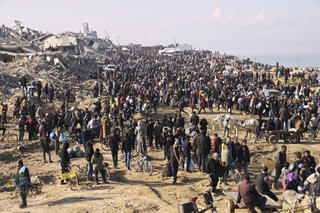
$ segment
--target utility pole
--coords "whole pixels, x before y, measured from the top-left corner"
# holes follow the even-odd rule
[[[299,42],[294,42],[294,45],[298,46],[297,47],[297,54],[296,59],[297,67],[299,67],[299,47],[301,43]]]

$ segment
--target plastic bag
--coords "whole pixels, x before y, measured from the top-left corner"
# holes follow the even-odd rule
[[[194,163],[192,159],[191,158],[188,169],[190,171],[188,172],[193,172],[194,170]],[[184,164],[184,171],[187,171],[187,161],[185,161]]]
[[[38,140],[39,138],[38,134],[34,133],[33,136],[32,140]]]
[[[194,171],[194,163],[192,159],[191,158],[189,165],[189,171],[192,172]]]
[[[54,129],[50,134],[50,138],[53,139],[56,137],[56,133]]]
[[[59,142],[63,142],[67,141],[67,137],[65,133],[61,133],[59,138]]]

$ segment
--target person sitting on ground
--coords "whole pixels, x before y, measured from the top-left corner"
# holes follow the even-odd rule
[[[243,203],[248,207],[250,212],[257,212],[253,209],[256,207],[262,211],[263,212],[264,211],[264,207],[267,199],[259,194],[256,189],[254,185],[254,184],[251,183],[250,180],[249,174],[245,174],[247,175],[244,175],[243,181],[239,183],[238,188],[238,192],[237,201],[235,202],[240,203],[241,199]]]
[[[270,191],[271,185],[272,187],[272,183],[271,181],[268,177],[268,167],[266,166],[265,165],[262,169],[260,174],[258,174],[257,179],[257,186],[259,193],[269,196],[272,199],[277,202],[278,200],[278,199],[274,193]]]

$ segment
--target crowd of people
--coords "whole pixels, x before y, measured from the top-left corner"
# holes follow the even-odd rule
[[[13,116],[17,118],[16,128],[19,132],[19,141],[24,141],[24,131],[28,131],[28,140],[32,140],[38,133],[43,154],[43,160],[46,164],[46,153],[51,163],[50,141],[54,141],[56,155],[60,155],[61,173],[66,172],[70,159],[68,141],[74,140],[83,145],[88,163],[88,179],[92,180],[93,170],[98,184],[98,171],[106,183],[103,167],[103,157],[98,148],[94,149],[94,141],[99,141],[110,146],[114,169],[118,167],[118,157],[119,149],[124,154],[126,167],[130,170],[130,159],[134,150],[138,155],[146,155],[148,151],[161,149],[173,176],[173,185],[176,181],[180,164],[187,173],[192,171],[190,164],[196,164],[199,171],[208,174],[212,192],[215,192],[219,181],[226,183],[229,169],[234,165],[244,173],[245,180],[239,187],[240,197],[249,205],[254,205],[250,199],[245,197],[247,190],[254,190],[250,183],[248,168],[250,161],[250,152],[245,139],[232,138],[227,134],[220,138],[216,132],[212,139],[208,130],[209,123],[204,114],[218,110],[231,114],[235,109],[245,114],[257,115],[261,123],[265,123],[264,130],[269,131],[299,127],[303,132],[310,131],[312,139],[317,137],[318,119],[319,93],[300,83],[293,85],[288,83],[292,69],[277,65],[273,74],[271,71],[273,67],[231,57],[213,54],[209,51],[194,51],[176,56],[168,56],[158,55],[156,50],[151,48],[140,48],[128,53],[118,52],[106,60],[106,64],[116,64],[116,70],[107,71],[103,77],[95,82],[92,89],[93,104],[88,106],[70,105],[70,97],[75,95],[70,87],[62,94],[63,101],[58,109],[49,103],[61,103],[55,96],[56,92],[53,84],[31,81],[30,85],[25,75],[20,80],[23,96],[17,99],[14,105]],[[300,178],[306,169],[300,169],[302,162],[289,171],[294,171],[297,178],[287,179],[286,187],[291,189],[306,181]],[[267,166],[259,177],[262,185],[258,185],[259,192],[273,197],[267,175],[268,171]],[[275,184],[287,162],[284,147],[277,159]],[[171,107],[177,111],[173,114],[166,114],[162,117],[157,116],[159,107]],[[278,90],[280,95],[265,96],[261,92],[267,89]],[[7,122],[7,107],[2,103],[2,123]],[[316,172],[313,165],[308,167],[309,175]],[[141,114],[143,119],[135,120],[134,114]],[[222,72],[232,65],[228,75]],[[191,108],[190,117],[186,110],[186,106]],[[314,79],[310,78],[310,83],[314,83]],[[187,114],[187,122],[183,116]],[[190,121],[190,127],[185,125]]]

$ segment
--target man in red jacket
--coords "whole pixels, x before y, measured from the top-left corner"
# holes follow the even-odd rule
[[[257,191],[254,185],[250,181],[249,175],[247,174],[246,174],[243,179],[243,181],[239,183],[238,188],[238,192],[237,203],[240,203],[241,200],[249,209],[249,211],[253,213],[256,212],[255,209],[256,208],[260,209],[263,213],[264,211],[264,207],[266,202],[266,198],[260,195]]]

